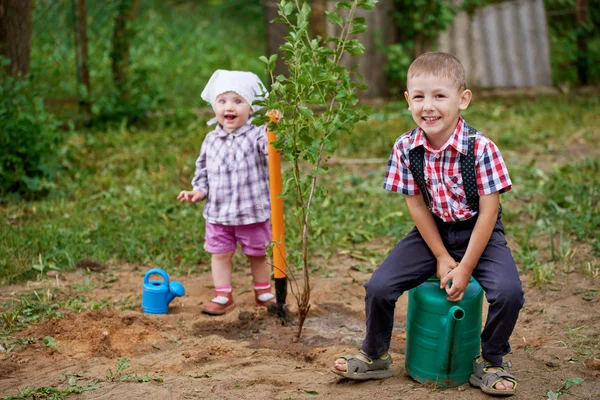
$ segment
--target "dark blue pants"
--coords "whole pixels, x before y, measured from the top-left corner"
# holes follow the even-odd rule
[[[389,349],[393,326],[396,301],[404,292],[421,284],[436,273],[437,261],[415,226],[406,237],[399,242],[365,285],[366,335],[362,345],[362,350],[371,357],[377,357],[385,354]],[[515,262],[507,245],[503,225],[499,217],[489,241],[472,275],[482,287],[489,305],[488,316],[481,335],[482,345],[482,356],[494,365],[501,365],[503,356],[510,352],[509,340],[524,302],[524,295]],[[454,223],[445,223],[436,218],[436,223],[445,247],[456,261],[460,261],[465,253],[476,219],[472,217],[469,221]]]

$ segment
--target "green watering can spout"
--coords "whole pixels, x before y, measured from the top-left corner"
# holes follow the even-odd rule
[[[447,319],[445,330],[443,347],[442,351],[443,359],[441,366],[442,371],[447,374],[451,373],[453,369],[453,363],[457,349],[457,339],[455,336],[456,323],[464,318],[465,312],[461,307],[453,306],[448,310]]]

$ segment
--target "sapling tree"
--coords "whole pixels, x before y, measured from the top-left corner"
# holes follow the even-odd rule
[[[360,56],[364,51],[363,45],[353,36],[366,30],[365,18],[355,16],[357,9],[370,10],[374,8],[378,0],[337,1],[334,11],[326,12],[327,20],[337,34],[327,37],[311,37],[309,26],[311,11],[308,1],[292,0],[281,0],[278,4],[278,18],[272,22],[286,24],[289,34],[279,49],[288,69],[288,76],[274,75],[276,55],[260,58],[266,64],[272,85],[269,96],[262,104],[268,110],[279,110],[282,116],[279,121],[269,122],[269,129],[277,133],[277,139],[273,144],[290,164],[283,176],[283,197],[292,197],[295,204],[293,212],[301,235],[301,249],[288,249],[286,272],[290,278],[290,289],[297,301],[299,322],[296,339],[300,338],[305,319],[310,309],[310,224],[315,202],[325,195],[325,189],[319,186],[319,176],[326,171],[325,161],[332,155],[336,148],[337,141],[350,134],[358,121],[367,119],[364,108],[359,106],[356,91],[367,89],[366,85],[360,83],[362,77],[352,69],[345,68],[340,62],[343,56]],[[300,273],[301,279],[294,276],[291,265]],[[255,122],[259,124],[266,121],[266,117]]]

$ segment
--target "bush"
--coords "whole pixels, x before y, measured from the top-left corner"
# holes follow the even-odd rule
[[[51,187],[58,166],[56,153],[61,140],[61,135],[58,129],[58,123],[52,114],[46,112],[41,98],[32,95],[29,78],[18,79],[5,74],[0,66],[0,149],[0,198],[17,197],[35,198],[47,193]],[[5,59],[0,59],[4,65]]]

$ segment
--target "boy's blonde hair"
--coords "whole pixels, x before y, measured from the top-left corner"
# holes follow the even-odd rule
[[[427,52],[416,58],[410,66],[407,75],[407,88],[408,82],[411,78],[421,75],[431,75],[439,77],[449,78],[454,82],[458,89],[462,91],[467,89],[464,66],[457,58],[447,53],[441,52]]]

